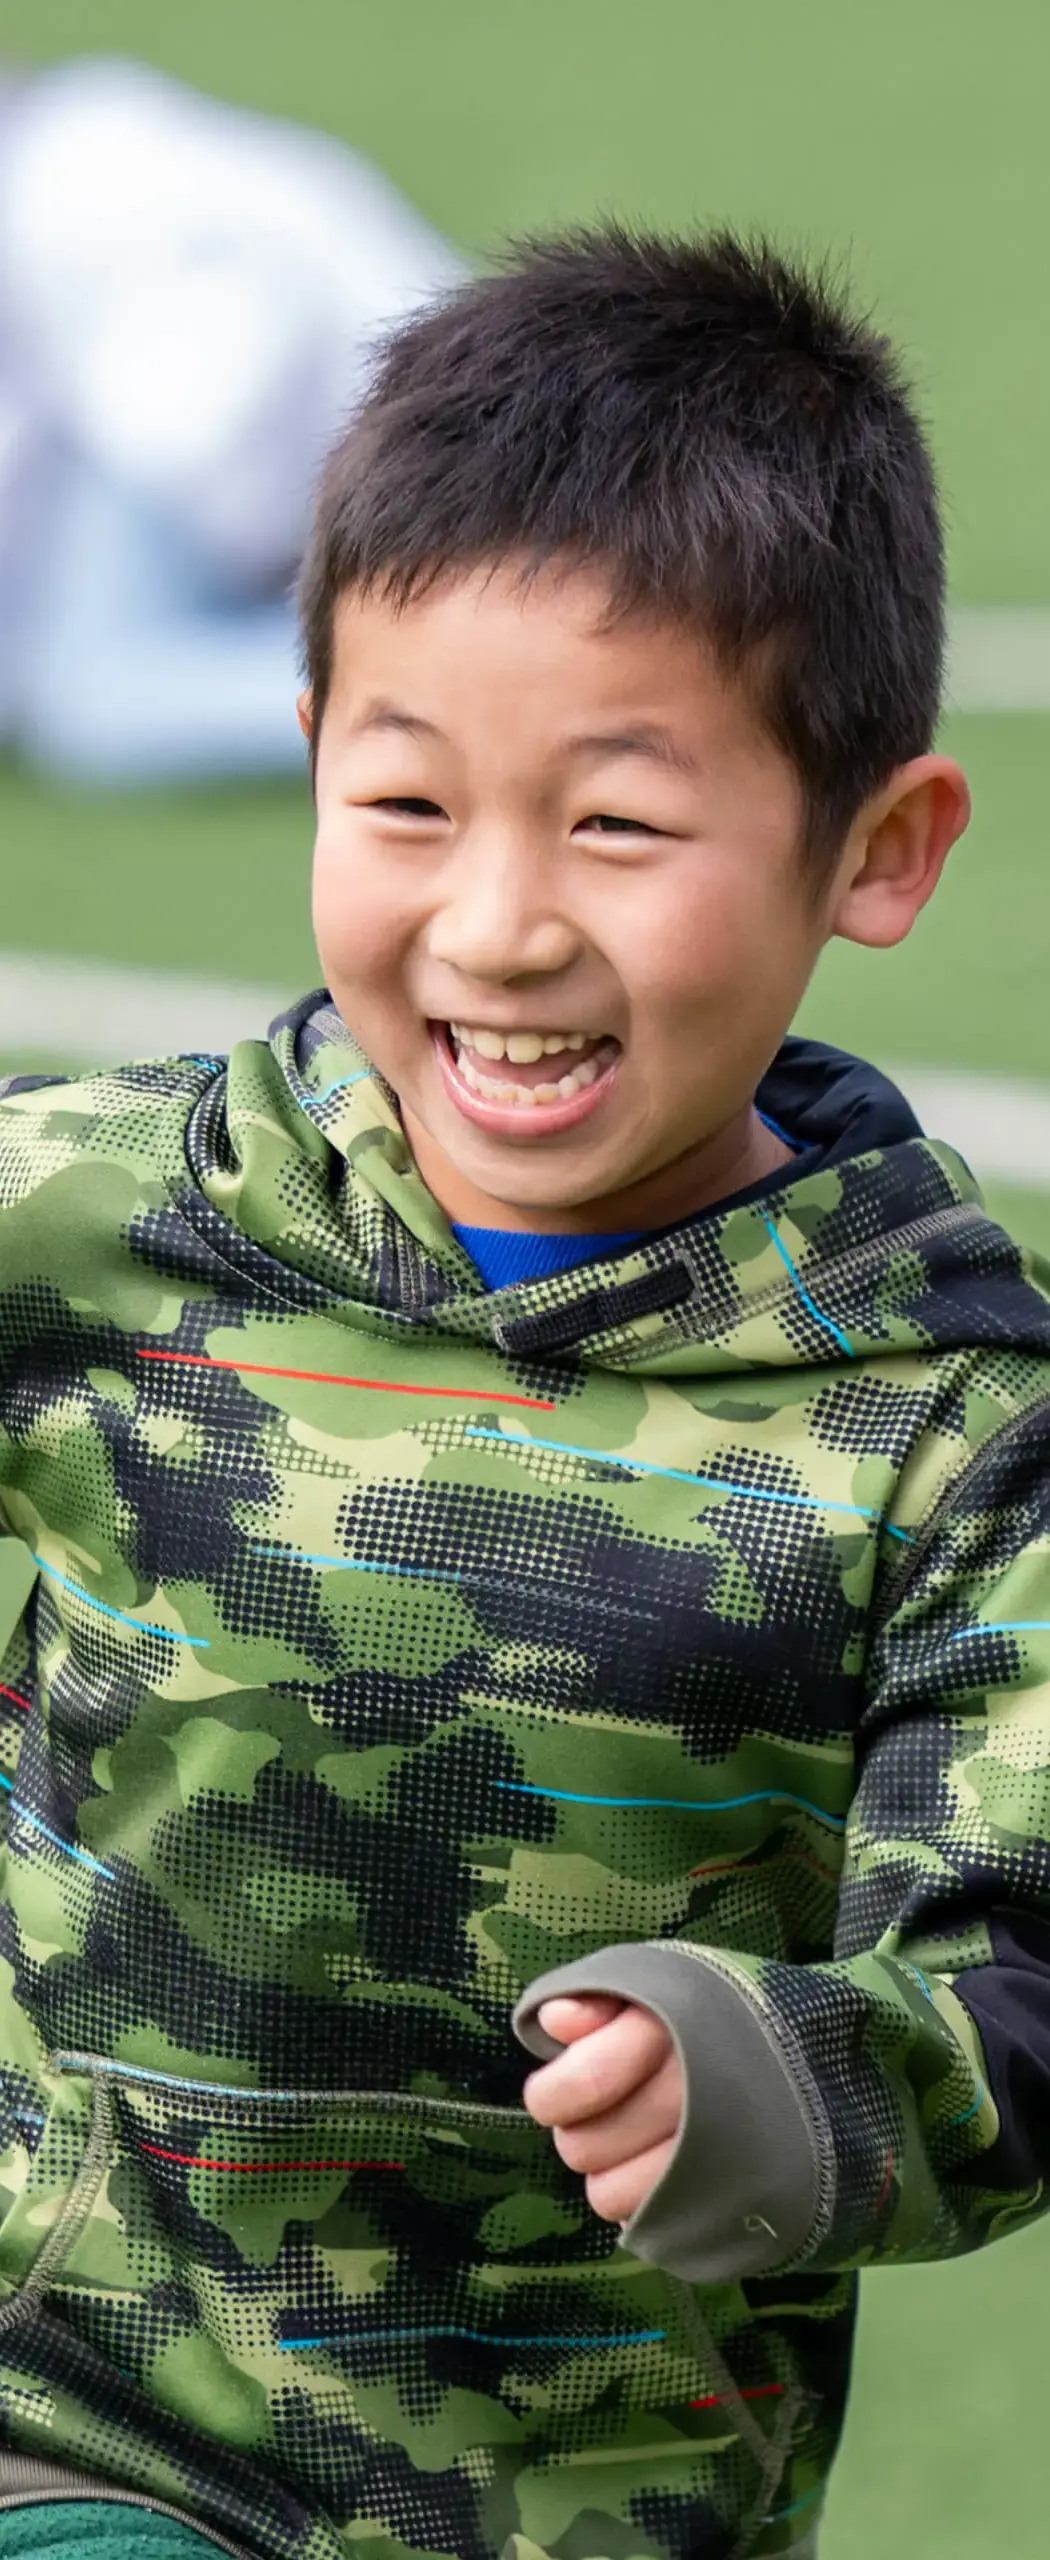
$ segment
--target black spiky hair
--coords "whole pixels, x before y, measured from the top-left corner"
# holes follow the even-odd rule
[[[379,590],[404,604],[438,577],[484,563],[520,560],[525,575],[554,560],[599,566],[609,579],[612,611],[656,608],[706,636],[724,667],[755,683],[766,725],[795,765],[805,798],[807,845],[826,856],[835,850],[856,811],[900,763],[930,747],[938,717],[944,648],[944,557],[934,472],[917,415],[888,342],[854,311],[826,272],[725,232],[684,240],[605,227],[522,244],[497,272],[472,279],[395,331],[378,362],[370,392],[324,466],[300,588],[304,657],[317,737],[331,683],[334,609],[343,592]]]

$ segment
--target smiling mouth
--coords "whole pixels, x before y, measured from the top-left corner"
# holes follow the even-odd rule
[[[473,1091],[489,1099],[531,1108],[570,1099],[589,1088],[619,1053],[619,1043],[607,1037],[590,1035],[581,1031],[544,1033],[532,1031],[503,1033],[453,1023],[445,1026],[449,1047],[461,1075]]]
[[[447,1091],[465,1116],[501,1135],[542,1135],[573,1127],[601,1102],[622,1056],[621,1043],[610,1035],[594,1035],[581,1030],[544,1032],[536,1030],[503,1032],[456,1023],[430,1024]]]

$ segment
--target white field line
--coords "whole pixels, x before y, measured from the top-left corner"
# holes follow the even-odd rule
[[[1043,606],[997,606],[957,607],[951,615],[946,697],[948,708],[960,712],[1045,712],[1050,709],[1050,608]]]
[[[222,1051],[239,1038],[263,1036],[270,1020],[297,991],[185,975],[18,954],[0,954],[0,1055],[39,1070],[51,1060],[88,1064],[189,1051]],[[889,1068],[930,1132],[955,1144],[980,1176],[1023,1187],[1050,1188],[1050,1084],[962,1069],[898,1066]]]
[[[980,1178],[1022,1188],[1050,1189],[1050,1084],[967,1069],[916,1067],[896,1063],[885,1068],[907,1096],[927,1133],[954,1144]]]
[[[87,1064],[226,1048],[239,1039],[256,1037],[297,992],[177,973],[18,953],[0,953],[0,1053],[8,1060],[31,1056],[38,1064],[48,1058]]]

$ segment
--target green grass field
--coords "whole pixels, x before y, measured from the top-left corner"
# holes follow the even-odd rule
[[[906,351],[931,426],[945,484],[957,600],[1050,604],[1050,325],[1043,278],[1050,225],[1050,159],[1045,136],[1050,28],[1045,0],[884,0],[877,11],[852,0],[587,0],[307,0],[260,9],[257,0],[185,0],[167,12],[135,0],[3,0],[2,50],[42,62],[77,50],[134,52],[232,98],[328,126],[373,154],[451,237],[481,255],[503,234],[608,210],[673,223],[721,217],[761,225],[842,258]],[[870,2281],[862,2324],[855,2402],[821,2560],[988,2560],[1045,2560],[1050,2457],[1040,2435],[1043,2358],[1050,2356],[1050,2232],[951,2267],[881,2273]],[[306,789],[86,799],[0,773],[5,947],[188,969],[298,988],[313,976],[306,899],[310,828]],[[911,945],[888,958],[833,949],[804,1010],[806,1027],[885,1059],[1012,1072],[1049,1083],[1050,900],[1044,879],[1050,720],[1027,715],[956,719],[948,734],[975,783],[976,822]],[[993,1195],[1021,1232],[1050,1251],[1050,1192]]]

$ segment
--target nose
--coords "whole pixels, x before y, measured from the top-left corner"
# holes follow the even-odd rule
[[[517,978],[560,975],[579,958],[583,938],[562,909],[547,865],[532,842],[490,835],[470,847],[463,845],[453,866],[445,873],[442,901],[432,917],[428,939],[431,958],[447,967],[465,983],[507,983]]]

